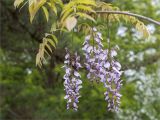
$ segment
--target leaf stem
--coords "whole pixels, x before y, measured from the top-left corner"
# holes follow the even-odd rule
[[[71,42],[72,45],[71,45],[73,49],[73,35],[74,29],[72,31],[72,36],[71,40],[72,38],[72,44]]]
[[[109,24],[109,13],[107,16],[107,39],[109,50],[110,52],[110,37]]]
[[[109,29],[110,31],[109,26],[109,15],[111,14],[107,14],[107,35],[108,49],[108,57],[110,65],[110,70],[111,68],[111,51],[110,38],[110,33]]]
[[[125,15],[137,17],[137,18],[142,19],[155,24],[159,26],[160,26],[160,21],[157,21],[152,19],[148,17],[137,14],[123,11],[96,11],[97,14],[124,14]]]

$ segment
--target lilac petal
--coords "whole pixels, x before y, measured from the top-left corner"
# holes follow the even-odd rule
[[[67,111],[69,108],[69,104],[67,104]]]
[[[72,101],[69,97],[68,103],[71,103]]]
[[[88,80],[89,79],[91,78],[91,74],[89,72],[87,75]]]
[[[87,43],[82,49],[82,50],[86,51],[89,46]]]
[[[78,108],[77,104],[74,102],[73,105],[73,107]]]
[[[102,73],[100,76],[100,77],[102,81],[106,78],[105,77]]]
[[[99,38],[95,38],[95,41],[99,43],[100,41],[100,39]]]
[[[88,71],[89,70],[91,69],[89,64],[85,64]]]
[[[80,84],[82,84],[82,82],[79,78],[77,81],[78,86]]]
[[[76,78],[73,77],[72,80],[72,82],[76,82]]]
[[[66,74],[70,74],[71,69],[69,68],[66,69]]]
[[[69,97],[67,94],[64,98],[64,99],[68,99]]]
[[[117,52],[115,50],[111,50],[111,57],[113,57],[117,55]]]
[[[90,40],[91,36],[92,35],[87,35],[85,38],[86,42],[88,40]]]
[[[122,73],[115,67],[112,67],[114,71],[118,73],[118,74]]]
[[[119,62],[115,62],[115,64],[118,70],[122,69],[121,68],[121,64]]]
[[[118,93],[116,93],[117,98],[118,97],[121,97],[122,95]]]
[[[68,59],[70,56],[68,52],[65,57],[65,59]]]
[[[92,73],[96,72],[96,70],[94,69],[90,69],[91,74]]]
[[[105,92],[104,94],[105,96],[108,95],[108,92]]]
[[[94,62],[95,60],[95,58],[93,58],[88,61],[90,62]]]
[[[81,89],[82,87],[83,86],[78,86],[78,89]]]
[[[65,60],[64,63],[67,64],[68,63],[69,65],[70,61],[69,60]]]
[[[74,71],[74,75],[77,77],[81,77],[79,73],[76,71]]]
[[[83,67],[81,65],[80,63],[76,63],[76,66],[78,69]]]
[[[69,75],[67,74],[66,73],[63,77],[65,80],[69,78]]]
[[[79,61],[80,60],[80,56],[76,56],[76,61]]]
[[[96,32],[97,31],[96,27],[93,27],[93,31]]]
[[[108,100],[109,98],[108,94],[105,98],[105,100]]]
[[[102,40],[103,40],[102,35],[100,32],[97,32],[98,37]]]
[[[93,51],[93,47],[91,46],[89,46],[86,51],[89,53],[91,52],[92,49]]]
[[[109,68],[110,67],[110,63],[108,62],[107,61],[104,65],[105,68]]]
[[[100,64],[96,63],[95,66],[98,71],[100,68]]]

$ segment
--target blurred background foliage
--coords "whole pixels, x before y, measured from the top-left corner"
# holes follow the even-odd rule
[[[84,37],[81,33],[73,32],[73,37],[74,41],[72,46],[71,42],[72,34],[64,33],[58,37],[59,41],[57,48],[45,64],[41,70],[35,66],[35,58],[38,51],[38,46],[45,32],[49,32],[49,26],[50,22],[46,23],[44,15],[41,10],[37,15],[32,25],[29,22],[29,17],[27,7],[22,8],[21,10],[17,9],[15,11],[13,4],[13,0],[0,0],[1,15],[0,20],[1,32],[0,41],[1,39],[0,58],[0,119],[5,120],[9,119],[16,120],[21,120],[25,119],[34,120],[59,120],[81,119],[90,120],[88,119],[96,120],[100,119],[107,120],[160,120],[160,42],[160,27],[146,22],[145,23],[151,33],[150,39],[142,39],[141,35],[137,33],[133,26],[128,24],[123,21],[119,23],[115,22],[110,25],[111,35],[111,41],[113,46],[117,44],[120,48],[119,53],[117,58],[122,64],[124,72],[123,77],[123,86],[121,90],[122,96],[120,111],[117,113],[108,112],[106,103],[104,99],[104,90],[102,84],[91,84],[86,77],[86,71],[82,70],[83,89],[81,91],[81,96],[79,106],[79,111],[75,112],[71,110],[66,110],[66,101],[63,99],[65,94],[63,84],[63,79],[62,79],[64,72],[62,68],[65,52],[64,48],[67,46],[73,51],[78,50],[83,60],[84,56],[81,50]],[[136,13],[153,18],[154,19],[160,21],[160,0],[117,0],[112,3],[117,6],[122,10],[130,11]],[[107,32],[104,25],[104,29],[101,30],[104,38],[104,44],[107,37]],[[101,20],[100,20],[99,24],[103,24]]]

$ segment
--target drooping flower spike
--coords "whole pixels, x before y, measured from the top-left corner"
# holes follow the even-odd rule
[[[98,32],[96,28],[93,28],[93,33],[92,35],[88,35],[85,37],[85,41],[84,41],[82,50],[84,51],[85,59],[86,57],[85,66],[88,71],[87,78],[91,80],[89,81],[94,81],[103,83],[104,87],[106,88],[106,92],[104,93],[106,102],[108,103],[108,105],[107,109],[113,111],[118,111],[120,103],[120,99],[122,95],[119,92],[122,85],[122,81],[120,78],[122,74],[121,67],[120,63],[114,59],[117,54],[117,52],[115,48],[103,49],[102,39],[103,41],[102,34]],[[67,109],[72,108],[77,111],[78,107],[77,105],[79,101],[78,100],[80,96],[79,91],[82,86],[81,87],[82,82],[80,79],[81,77],[77,70],[82,67],[79,61],[80,61],[80,57],[79,57],[76,52],[73,56],[69,52],[67,48],[66,50],[66,54],[64,64],[66,65],[62,66],[65,68],[66,75],[65,73],[64,78],[65,79],[64,83],[66,94],[65,99],[67,99]]]
[[[77,54],[76,52],[72,57],[68,50],[67,48],[66,50],[66,54],[64,63],[65,65],[63,66],[65,70],[65,74],[63,78],[64,78],[65,82],[64,80],[64,85],[65,89],[64,89],[66,92],[66,96],[63,98],[67,100],[67,109],[71,108],[75,110],[76,112],[78,108],[78,105],[77,105],[79,101],[80,100],[78,100],[80,96],[79,91],[81,87],[82,89],[81,83],[82,85],[82,81],[80,79],[81,77],[79,73],[78,72],[79,68],[81,68],[82,67],[80,63],[79,64],[80,58]]]
[[[101,60],[100,57],[101,59],[100,55],[101,57],[103,52],[102,46],[103,48],[103,45],[101,41],[102,39],[103,41],[102,36],[102,35],[99,31],[98,33],[96,28],[91,29],[93,30],[93,34],[91,35],[89,35],[85,37],[85,42],[84,40],[82,51],[83,49],[86,60],[85,64],[86,68],[88,71],[87,78],[91,80],[89,81],[93,81],[92,82],[96,80],[97,81],[98,81],[99,71],[101,67],[101,63],[100,65]],[[93,42],[94,44],[91,43]]]
[[[98,33],[96,28],[93,28],[93,31],[95,35],[93,39],[95,44],[94,45],[91,45],[91,35],[86,36],[85,39],[82,50],[84,50],[85,55],[86,59],[86,63],[85,64],[88,71],[87,77],[92,81],[96,80],[100,80],[104,85],[105,89],[106,87],[105,98],[106,102],[107,100],[108,106],[108,110],[117,111],[118,109],[119,108],[121,95],[120,96],[119,91],[122,85],[122,80],[120,80],[120,75],[121,77],[122,72],[120,71],[121,67],[120,63],[116,61],[114,57],[117,55],[116,49],[109,49],[103,50],[103,45],[101,41],[102,39],[103,41],[102,35],[99,31]]]
[[[117,54],[116,50],[114,49],[113,49],[107,54],[110,54],[110,57],[108,61],[106,61],[108,67],[105,67],[107,72],[106,76],[106,80],[102,81],[104,84],[105,89],[106,87],[106,92],[104,93],[105,97],[105,99],[108,103],[108,110],[114,111],[118,111],[120,103],[120,99],[122,95],[119,92],[122,85],[122,80],[120,78],[121,74],[122,76],[122,71],[120,71],[121,67],[120,63],[114,60],[116,59],[114,58]]]

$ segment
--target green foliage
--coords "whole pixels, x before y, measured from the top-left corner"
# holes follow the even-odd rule
[[[49,14],[47,8],[43,6],[42,7],[42,8],[44,12],[47,22],[48,22],[49,18]]]
[[[50,0],[48,3],[47,0],[43,0],[37,1],[29,0],[29,5],[30,21],[32,22],[35,15],[39,9],[40,8],[42,7],[43,10],[47,21],[49,20],[49,13],[46,7],[44,6],[46,2],[47,2],[49,6],[56,15],[57,17],[57,9],[56,4],[58,4],[61,6],[61,10],[59,14],[60,14],[60,18],[56,20],[56,23],[53,23],[51,29],[51,31],[56,31],[57,29],[63,31],[64,27],[66,27],[68,31],[70,31],[75,28],[78,23],[78,19],[82,18],[84,19],[88,19],[96,23],[96,22],[95,18],[100,16],[103,19],[107,19],[111,22],[116,21],[120,22],[120,19],[122,19],[135,25],[136,29],[143,34],[144,38],[148,38],[149,37],[149,33],[146,27],[143,22],[140,21],[134,17],[126,15],[116,14],[106,14],[98,15],[96,12],[96,10],[107,11],[116,11],[120,9],[117,7],[113,7],[111,4],[103,2],[98,1],[96,2],[93,0],[72,0],[68,3],[63,5],[62,1],[60,0]],[[36,65],[42,66],[42,61],[45,60],[44,55],[44,50],[49,56],[49,54],[45,49],[46,43],[44,39],[43,40],[43,44],[40,44],[39,51],[40,51],[37,55],[36,61]],[[83,23],[85,23],[86,29],[82,29],[85,31],[90,31],[91,25],[86,22]],[[16,0],[14,4],[16,6],[14,7],[18,7],[23,1],[18,1]],[[80,24],[80,26],[79,25],[77,26],[82,27],[84,24]],[[52,52],[50,47],[47,46],[50,51]],[[59,26],[58,27],[58,28],[55,27]],[[54,45],[53,45],[54,47],[56,46]]]
[[[38,0],[40,1],[36,0],[29,0],[29,6],[30,20],[31,24],[33,20],[35,15],[40,8],[46,3],[46,0]]]
[[[55,35],[46,33],[44,38],[43,39],[42,43],[40,43],[39,48],[39,52],[37,53],[36,60],[36,65],[39,65],[37,66],[42,67],[42,61],[46,60],[45,59],[44,54],[45,56],[45,52],[48,56],[50,56],[49,52],[46,50],[49,50],[51,54],[52,52],[52,47],[51,49],[50,45],[54,47],[55,49],[56,47],[56,45],[58,41]],[[50,37],[52,38],[49,38]]]
[[[24,0],[15,0],[14,5],[16,8],[22,3],[23,3]]]
[[[0,25],[2,26],[1,46],[0,53],[0,86],[1,90],[0,97],[0,119],[6,120],[7,119],[17,120],[26,119],[45,119],[50,120],[59,119],[63,120],[70,119],[91,119],[96,120],[100,119],[105,120],[107,119],[112,120],[131,120],[135,119],[142,120],[160,120],[159,109],[160,105],[159,84],[159,65],[160,55],[159,50],[160,39],[159,27],[155,26],[155,32],[151,34],[149,39],[143,39],[136,36],[133,30],[136,23],[132,24],[130,20],[126,22],[122,22],[124,16],[118,17],[120,21],[119,23],[117,18],[110,21],[111,46],[118,44],[120,48],[118,58],[122,64],[123,71],[130,69],[137,73],[129,76],[123,75],[123,87],[121,91],[122,97],[121,109],[119,113],[111,113],[106,111],[107,104],[105,103],[103,94],[104,90],[102,86],[89,83],[86,77],[86,71],[82,69],[82,78],[84,87],[81,92],[82,97],[80,99],[80,107],[78,112],[71,111],[66,110],[66,104],[63,98],[65,94],[63,84],[63,78],[64,72],[61,68],[63,65],[63,61],[65,52],[64,49],[66,46],[73,50],[77,50],[83,61],[84,56],[81,50],[81,46],[83,43],[84,35],[83,30],[91,29],[92,25],[96,25],[101,31],[103,33],[105,48],[107,47],[106,38],[107,40],[106,17],[101,17],[97,18],[93,15],[92,17],[98,22],[96,24],[87,19],[77,18],[77,26],[74,27],[79,31],[71,33],[66,30],[64,32],[58,33],[59,26],[61,9],[61,5],[57,2],[55,3],[57,10],[57,16],[51,9],[46,2],[45,6],[49,13],[49,20],[47,24],[43,14],[39,11],[31,26],[28,20],[29,17],[26,13],[26,7],[23,7],[20,12],[14,10],[12,0],[1,0],[7,4],[2,4],[2,13]],[[45,47],[50,56],[42,70],[34,66],[34,61],[38,46],[43,34],[50,30],[52,24],[52,31],[58,40],[59,44],[56,44],[55,40],[50,36],[46,36],[49,38],[55,43],[57,49],[51,55],[49,49]],[[132,1],[126,0],[113,2],[115,5],[120,7],[120,9],[127,10],[149,16],[157,20],[159,16],[155,12],[159,10],[159,6],[151,5],[151,0]],[[125,36],[117,35],[117,28],[122,26],[127,28]],[[154,49],[156,53],[146,54],[146,50]],[[141,56],[139,56],[140,53],[144,53],[144,59],[140,60]],[[48,41],[49,48],[54,48]],[[130,61],[132,51],[133,61]],[[73,36],[73,44],[71,44],[72,34]],[[90,31],[85,31],[86,35]]]
[[[48,4],[52,11],[56,14],[57,14],[57,10],[56,5],[64,6],[63,5],[63,4],[61,0],[48,0],[50,1],[46,0],[27,0],[27,1],[29,5],[28,9],[30,14],[30,22],[32,23],[33,20],[36,14],[41,7],[42,7],[43,10],[47,20],[48,21],[49,14],[47,8],[43,6],[47,3]],[[15,0],[14,5],[16,8],[18,7],[23,3],[24,6],[26,3],[24,3],[24,0]]]
[[[129,22],[130,25],[130,23],[134,25],[135,25],[136,29],[140,32],[142,33],[144,38],[148,38],[149,37],[149,33],[146,27],[143,22],[142,22],[136,18],[132,16],[120,14],[102,14],[101,17],[106,20],[107,19],[109,19],[109,21],[116,21],[120,22],[120,19],[122,19],[126,22]],[[118,7],[114,7],[110,4],[103,2],[97,2],[97,4],[98,8],[102,11],[116,11],[118,10],[119,12],[119,8]]]
[[[64,27],[66,23],[65,23],[68,17],[74,17],[72,16],[78,17],[78,16],[80,17],[89,19],[95,22],[94,18],[93,18],[87,13],[95,13],[95,11],[91,8],[96,6],[96,4],[94,0],[82,0],[84,1],[80,0],[71,0],[68,4],[64,5],[64,6],[61,13],[61,20],[60,24],[62,25],[62,29]]]

